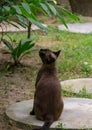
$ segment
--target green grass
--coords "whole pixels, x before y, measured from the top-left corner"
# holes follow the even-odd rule
[[[59,77],[61,80],[74,78],[81,77],[92,77],[92,34],[83,34],[77,33],[79,34],[73,33],[71,33],[63,31],[58,30],[57,27],[49,27],[49,32],[48,36],[43,39],[42,36],[43,35],[40,35],[38,41],[42,42],[48,41],[47,43],[47,45],[49,41],[53,43],[54,42],[55,44],[51,47],[50,48],[54,50],[58,50],[61,49],[62,51],[61,56],[60,56],[58,61],[57,62],[58,69],[59,73]]]
[[[92,93],[89,94],[85,88],[83,88],[82,91],[81,91],[78,93],[73,93],[70,89],[66,91],[67,90],[62,90],[63,96],[68,97],[74,97],[83,98],[87,98],[92,99]]]
[[[51,48],[50,46],[49,48],[53,50],[57,50],[62,49],[61,54],[57,62],[58,72],[59,70],[59,76],[60,80],[71,79],[71,78],[86,77],[92,77],[92,34],[88,34],[72,33],[58,30],[58,28],[54,26],[54,27],[49,26],[48,29],[48,35],[46,35],[40,31],[32,33],[32,37],[35,39],[36,43],[39,42],[45,42],[47,45],[50,41],[52,44]],[[14,33],[13,35],[12,33],[12,37],[13,41],[14,39],[18,41],[21,39],[23,39],[27,36],[26,35],[25,33]],[[11,36],[11,32],[9,35]],[[54,43],[56,44],[53,44]]]
[[[61,49],[61,53],[57,61],[58,75],[60,81],[63,80],[75,78],[90,77],[92,77],[92,34],[88,34],[72,33],[58,30],[58,28],[54,26],[54,27],[49,26],[48,29],[48,35],[45,34],[40,31],[37,31],[32,33],[32,37],[35,39],[36,43],[46,43],[45,49],[46,48],[47,48],[47,45],[50,41],[52,44],[52,46],[48,47],[49,48],[53,50],[57,50]],[[26,37],[26,33],[15,33],[13,34],[9,33],[8,35],[12,36],[13,41],[14,40],[17,40],[17,42],[21,39],[27,38]],[[69,93],[64,92],[64,95],[67,96],[67,95],[70,96],[83,97],[87,97],[92,98],[92,95],[85,94],[84,90],[83,92],[77,95]],[[35,48],[38,52],[40,47],[41,48],[41,45],[39,48],[37,45],[37,47],[35,46],[34,50]],[[33,51],[31,54],[36,52]],[[35,56],[37,56],[36,54]]]

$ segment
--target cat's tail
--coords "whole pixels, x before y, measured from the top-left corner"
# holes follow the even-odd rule
[[[49,130],[49,129],[51,125],[54,121],[52,116],[48,116],[45,121],[44,125],[42,127],[38,128],[34,128],[33,130]]]

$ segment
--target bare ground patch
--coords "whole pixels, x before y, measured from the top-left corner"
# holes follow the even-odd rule
[[[13,121],[8,121],[5,116],[5,111],[8,106],[16,102],[33,98],[34,94],[34,88],[35,90],[34,84],[35,86],[35,80],[37,71],[40,66],[40,62],[38,56],[35,56],[34,56],[33,52],[32,54],[25,57],[22,61],[22,65],[18,66],[11,66],[11,62],[12,60],[10,54],[2,53],[5,52],[0,50],[0,130],[20,130],[20,129],[16,127],[15,123],[11,122]],[[38,55],[38,51],[34,53]]]

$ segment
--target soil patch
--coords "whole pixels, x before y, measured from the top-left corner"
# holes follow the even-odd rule
[[[9,53],[4,53],[7,52],[7,51],[0,48],[0,130],[19,130],[21,129],[17,128],[15,124],[11,121],[6,120],[5,115],[5,111],[8,106],[16,102],[22,101],[25,100],[32,99],[34,95],[35,83],[36,74],[40,65],[40,58],[38,56],[38,51],[39,50],[35,51],[35,54],[31,53],[31,54],[23,58],[22,62],[21,60],[22,65],[18,66],[12,66],[11,68],[11,63],[13,63],[12,59]],[[35,55],[37,56],[34,56]]]

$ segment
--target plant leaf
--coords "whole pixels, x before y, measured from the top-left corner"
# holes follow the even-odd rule
[[[21,15],[22,14],[21,10],[18,5],[14,6],[16,5],[11,6],[16,10],[17,13]]]
[[[29,21],[38,27],[46,33],[48,33],[48,32],[45,26],[44,26],[39,22],[31,18],[28,18]]]
[[[79,21],[80,20],[79,17],[73,14],[66,9],[65,8],[61,8],[63,13],[68,16],[75,21]]]
[[[22,55],[23,55],[23,53],[27,51],[33,47],[34,45],[33,41],[29,39],[23,41],[22,42],[21,40],[18,46],[14,49],[14,53],[12,54],[16,55],[17,59],[18,58]]]
[[[19,62],[25,55],[30,53],[30,51],[26,51],[22,54],[21,55],[19,58]]]
[[[54,15],[58,14],[57,13],[57,12],[54,6],[49,3],[47,4]]]
[[[46,13],[50,16],[51,16],[51,12],[49,10],[48,6],[45,5],[47,4],[40,3],[41,6]]]
[[[24,20],[22,16],[18,15],[15,15],[18,17],[19,23],[17,20],[16,22],[20,25],[25,28],[27,27],[27,25]]]
[[[30,7],[28,3],[24,3],[23,1],[22,5],[25,10],[29,13],[31,14],[31,12]]]
[[[62,18],[62,14],[61,16],[57,11],[57,14],[56,14],[58,18],[59,18],[66,28],[68,28],[68,27],[63,17]]]
[[[29,42],[29,43],[33,41],[34,40],[28,39],[24,39],[26,40],[21,41],[21,44],[25,44],[25,43]]]
[[[22,16],[26,17],[30,17],[30,14],[23,6],[19,7],[21,8]]]
[[[3,6],[3,9],[5,9],[5,11],[10,11],[10,7],[8,6]]]
[[[2,39],[2,41],[8,48],[11,52],[13,51],[13,47],[10,42],[9,43],[6,39]]]

